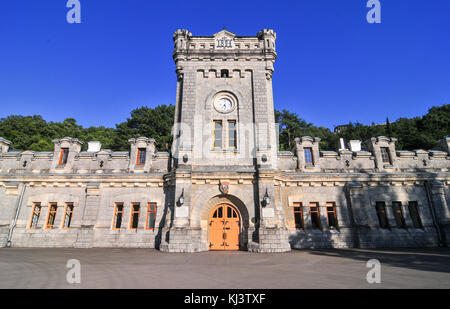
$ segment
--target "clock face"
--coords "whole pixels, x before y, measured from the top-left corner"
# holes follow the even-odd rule
[[[223,114],[227,113],[231,113],[236,108],[237,104],[237,102],[233,95],[227,92],[223,92],[218,94],[217,94],[213,100],[213,105],[216,111]]]
[[[232,107],[232,102],[227,98],[222,98],[218,101],[217,105],[218,107],[221,112],[227,112],[231,111]]]

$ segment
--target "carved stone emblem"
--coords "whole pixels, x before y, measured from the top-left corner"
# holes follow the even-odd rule
[[[234,49],[234,41],[233,39],[229,37],[224,35],[215,39],[215,48],[218,49]]]
[[[228,194],[229,187],[229,183],[227,182],[220,182],[219,184],[219,188],[220,192],[224,194]]]

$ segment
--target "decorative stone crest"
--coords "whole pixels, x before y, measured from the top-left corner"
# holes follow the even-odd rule
[[[222,194],[228,194],[229,187],[229,183],[227,182],[220,182],[219,185],[219,189]]]
[[[234,41],[232,38],[225,35],[218,37],[215,40],[215,49],[233,49],[235,48]]]

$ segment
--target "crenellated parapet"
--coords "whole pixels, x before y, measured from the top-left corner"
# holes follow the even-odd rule
[[[53,141],[55,145],[54,151],[50,152],[20,151],[8,149],[9,151],[0,153],[0,174],[21,175],[68,174],[116,174],[162,172],[167,172],[170,154],[165,152],[156,152],[156,141],[151,138],[142,137],[130,139],[130,151],[114,151],[107,149],[101,149],[101,143],[96,141],[89,142],[89,147],[86,152],[81,149],[85,143],[75,138],[65,137]]]
[[[281,171],[316,172],[363,173],[381,172],[385,173],[400,172],[448,172],[450,169],[450,156],[448,151],[444,151],[448,138],[440,141],[439,150],[424,150],[404,151],[396,150],[395,146],[396,138],[388,138],[383,136],[371,138],[361,145],[361,141],[353,140],[349,144],[349,149],[340,149],[338,152],[334,151],[321,151],[319,148],[320,139],[307,136],[295,139],[295,146],[293,152],[278,152],[278,167]]]

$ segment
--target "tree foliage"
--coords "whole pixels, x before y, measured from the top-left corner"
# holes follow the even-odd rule
[[[14,148],[22,150],[47,151],[52,151],[54,147],[52,140],[67,136],[79,139],[86,142],[95,140],[101,142],[104,149],[129,151],[129,139],[142,136],[154,138],[160,151],[169,151],[172,140],[172,128],[175,109],[173,105],[160,105],[154,108],[142,107],[133,110],[125,122],[116,125],[116,128],[94,127],[83,128],[72,118],[68,118],[61,122],[47,122],[40,115],[28,116],[13,115],[0,119],[0,136],[12,141]],[[424,117],[406,118],[401,118],[394,122],[390,122],[387,118],[385,124],[364,125],[360,123],[349,123],[346,129],[336,134],[326,127],[317,127],[301,118],[295,113],[285,110],[279,111],[275,109],[275,120],[279,125],[279,150],[293,150],[295,137],[309,136],[321,138],[320,150],[336,150],[339,138],[343,138],[347,141],[354,139],[364,141],[372,137],[384,135],[398,138],[397,149],[430,149],[436,146],[438,140],[450,134],[450,104],[438,107],[432,107]]]

